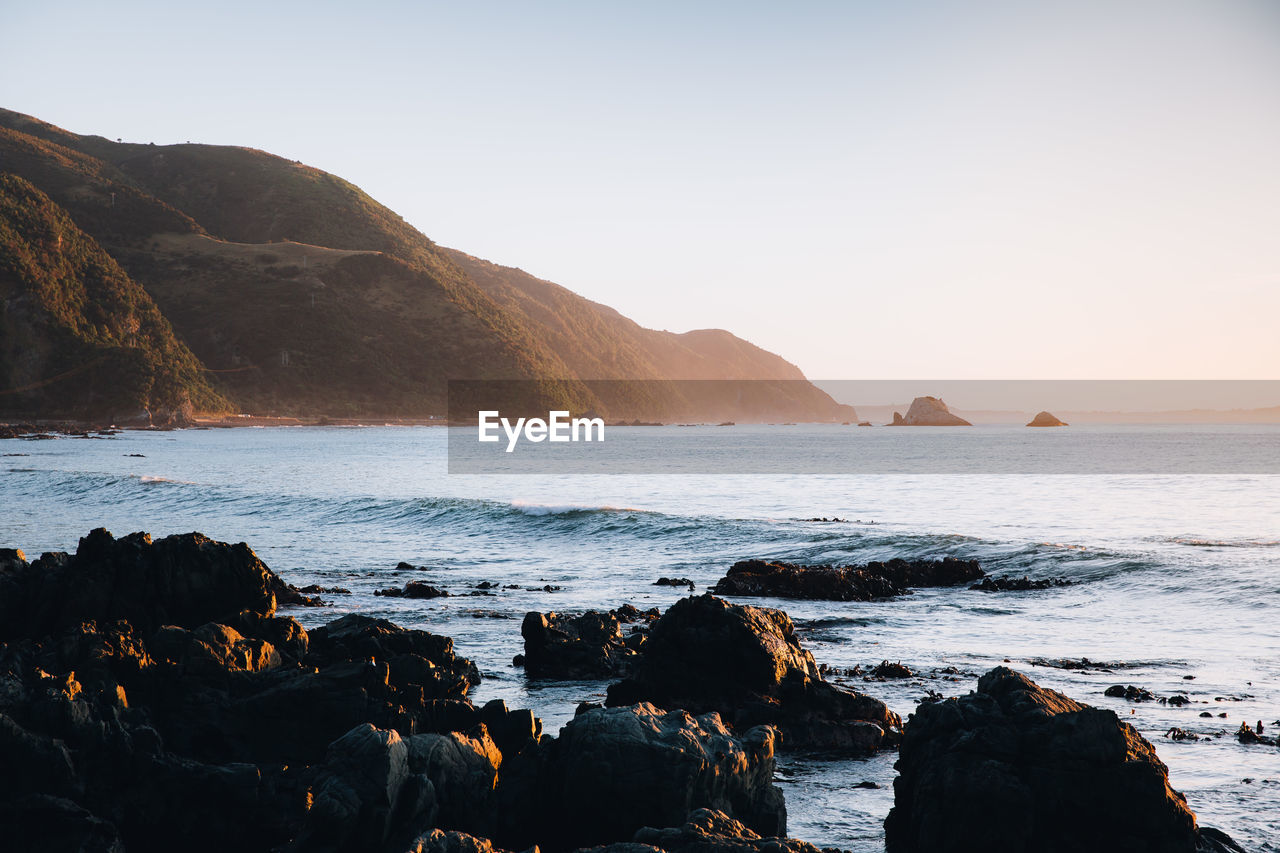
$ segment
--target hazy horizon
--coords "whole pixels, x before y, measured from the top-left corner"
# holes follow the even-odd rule
[[[79,133],[161,144],[190,141],[255,147],[325,169],[356,183],[435,241],[569,287],[654,329],[725,328],[797,364],[809,376],[1072,378],[1090,377],[1271,379],[1280,363],[1280,97],[1280,6],[1260,0],[1023,4],[934,2],[897,5],[862,3],[648,5],[633,10],[583,4],[455,6],[378,2],[351,9],[322,4],[193,8],[149,3],[29,5],[5,10],[10,41],[0,103]]]
[[[903,411],[916,396],[934,396],[943,399],[953,411],[992,414],[1033,413],[1046,410],[1056,414],[1106,414],[1123,413],[1146,414],[1204,412],[1228,413],[1280,408],[1280,381],[1252,380],[976,380],[926,379],[898,380],[846,380],[816,379],[811,381],[838,402],[855,406],[861,416],[866,411],[898,407]]]

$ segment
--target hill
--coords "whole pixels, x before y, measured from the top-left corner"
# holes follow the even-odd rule
[[[704,330],[681,335],[644,329],[621,315],[548,282],[440,247],[355,186],[328,173],[254,149],[203,145],[142,145],[77,135],[21,114],[0,110],[0,170],[20,174],[39,187],[143,287],[206,369],[216,387],[239,409],[284,415],[421,416],[445,412],[448,379],[539,380],[519,386],[523,404],[630,417],[697,418],[700,397],[672,386],[639,390],[614,383],[586,385],[582,379],[785,379],[796,386],[777,391],[767,409],[790,419],[847,419],[850,415],[782,359],[720,330]]]
[[[196,409],[207,411],[227,408],[228,403],[207,384],[198,360],[175,336],[151,297],[90,237],[39,189],[20,177],[0,174],[0,379],[0,412],[13,417],[37,416],[124,420],[147,410],[161,423],[182,419]]]

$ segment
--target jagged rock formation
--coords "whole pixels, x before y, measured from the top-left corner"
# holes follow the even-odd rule
[[[895,803],[885,823],[887,853],[993,850],[1056,853],[1087,850],[1102,853],[1170,853],[1222,849],[1222,833],[1201,834],[1183,796],[1169,786],[1166,766],[1157,758],[1153,746],[1112,712],[1080,704],[1002,666],[979,678],[977,691],[962,697],[921,704],[906,724],[894,787]]]
[[[658,617],[656,609],[643,613],[633,606],[625,605],[612,611],[604,612],[590,611],[578,616],[553,613],[529,612],[523,621],[521,631],[524,641],[524,667],[530,678],[565,679],[585,679],[619,677],[629,673],[646,638],[647,625]],[[621,625],[631,623],[630,632],[624,638]]]
[[[763,724],[776,726],[782,733],[784,748],[825,748],[870,751],[895,741],[901,721],[882,702],[824,681],[811,654],[800,645],[789,617],[783,611],[731,604],[713,596],[705,595],[677,601],[653,626],[632,676],[609,687],[607,702],[611,707],[649,701],[660,707],[700,713],[715,711],[738,732]]]

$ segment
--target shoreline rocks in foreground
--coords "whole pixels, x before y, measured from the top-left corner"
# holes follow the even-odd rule
[[[75,554],[52,553],[30,563],[19,550],[0,551],[0,812],[6,842],[23,851],[314,851],[392,853],[419,848],[435,829],[470,833],[520,851],[536,843],[553,852],[596,843],[627,842],[641,829],[679,827],[696,808],[714,808],[758,832],[783,833],[786,819],[781,792],[773,785],[775,732],[766,726],[732,734],[715,713],[699,716],[647,706],[586,710],[565,727],[560,740],[542,734],[541,723],[527,710],[510,711],[499,699],[477,709],[466,696],[480,675],[447,638],[354,613],[309,631],[291,618],[274,614],[278,599],[294,594],[246,545],[227,545],[193,533],[153,541],[144,533],[116,539],[100,528],[82,539]]]
[[[948,557],[938,560],[913,560],[893,559],[886,562],[872,562],[862,566],[806,566],[779,561],[747,560],[736,562],[711,590],[714,595],[757,596],[836,601],[868,601],[910,594],[912,588],[950,586],[979,580],[987,576],[977,561]]]
[[[1006,667],[997,667],[980,678],[976,691],[958,698],[922,703],[906,723],[894,786],[894,805],[885,821],[887,853],[951,853],[996,849],[1010,853],[1072,853],[1085,850],[1100,853],[1186,853],[1241,850],[1226,835],[1215,830],[1200,830],[1182,794],[1170,788],[1166,766],[1157,758],[1154,747],[1112,711],[1090,707],[1039,685]]]
[[[585,707],[553,738],[529,710],[511,710],[499,699],[476,708],[467,696],[480,674],[444,637],[354,613],[309,631],[274,608],[294,592],[247,548],[189,534],[153,541],[144,533],[116,539],[100,528],[82,539],[75,555],[53,553],[29,563],[17,550],[0,550],[0,824],[6,849],[47,853],[158,853],[171,850],[294,853],[488,853],[532,847],[555,853],[591,847],[627,853],[818,853],[810,844],[786,838],[785,802],[773,780],[780,737],[791,746],[869,750],[898,741],[902,723],[883,703],[825,682],[783,611],[735,605],[708,595],[683,599],[652,623],[629,678],[610,687],[608,707]],[[1091,710],[1000,667],[984,676],[975,695],[921,705],[907,725],[887,833],[891,853],[921,850],[1238,851],[1223,834],[1200,829],[1147,742],[1109,711]]]

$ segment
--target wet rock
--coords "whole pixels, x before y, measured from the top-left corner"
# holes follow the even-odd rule
[[[898,662],[890,662],[885,660],[871,669],[870,674],[873,678],[886,679],[900,679],[912,677],[912,671],[906,666]]]
[[[448,592],[433,586],[422,580],[408,581],[403,588],[389,588],[374,591],[375,596],[416,599],[430,599],[450,596]]]
[[[908,594],[912,587],[948,586],[974,580],[985,576],[978,563],[948,557],[940,560],[891,560],[886,563],[873,562],[863,566],[808,566],[776,561],[746,560],[735,563],[711,591],[717,595],[756,596],[843,601],[868,601]]]
[[[692,590],[695,586],[693,581],[687,578],[675,577],[671,578],[667,577],[661,577],[652,584],[659,586],[686,587]]]
[[[1068,426],[1068,424],[1062,421],[1052,414],[1046,411],[1041,411],[1034,416],[1034,418],[1025,425],[1031,427],[1053,427]]]
[[[1129,701],[1139,702],[1144,701],[1152,701],[1156,699],[1156,696],[1148,690],[1131,685],[1113,685],[1104,691],[1104,696],[1115,698],[1123,698]]]
[[[914,398],[905,417],[895,412],[892,426],[972,426],[969,422],[951,413],[944,401],[939,398],[928,396]]]
[[[594,709],[573,718],[549,746],[544,774],[539,783],[544,802],[542,844],[557,850],[630,839],[641,828],[682,826],[692,811],[701,808],[717,809],[763,835],[777,836],[785,833],[785,808],[781,791],[773,785],[775,733],[770,727],[753,728],[734,738],[715,713],[695,717],[683,711],[663,711],[645,702],[634,706]]]
[[[970,590],[990,592],[1021,591],[1033,591],[1072,585],[1070,581],[1060,578],[1037,579],[1033,580],[1026,576],[1020,577],[1002,577],[998,578],[987,576],[977,583],[970,586]]]
[[[316,584],[311,584],[298,589],[299,593],[312,595],[321,594],[335,594],[350,595],[350,590],[343,587],[327,587]]]
[[[920,706],[907,723],[898,762],[894,806],[885,822],[887,853],[967,851],[973,849],[1059,853],[1082,850],[1151,853],[1158,851],[1195,851],[1203,839],[1183,796],[1169,787],[1167,770],[1149,743],[1111,711],[1082,705],[1002,666],[979,678],[977,691],[966,696]]]
[[[811,654],[800,645],[789,617],[780,610],[734,605],[710,595],[682,599],[654,623],[633,676],[608,688],[607,706],[650,702],[662,708],[680,708],[695,713],[716,712],[738,732],[763,724],[775,725],[783,734],[783,745],[789,748],[826,748],[871,751],[894,739],[901,722],[882,702],[824,681]]]
[[[1256,730],[1246,722],[1242,722],[1236,733],[1237,740],[1243,744],[1249,745],[1258,744],[1270,746],[1276,745],[1277,741],[1275,738],[1267,737],[1262,734],[1262,725],[1260,721]]]
[[[629,604],[615,610],[606,612],[590,611],[578,616],[554,613],[529,612],[523,621],[521,630],[525,648],[523,664],[527,674],[533,678],[573,680],[618,677],[629,673],[643,641],[643,629],[634,629],[630,636],[624,637],[621,626],[625,622],[647,623],[656,617],[656,612],[645,614]]]

